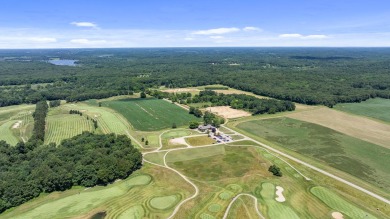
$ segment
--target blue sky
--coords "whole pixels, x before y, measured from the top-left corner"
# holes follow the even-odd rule
[[[142,47],[245,46],[381,46],[390,46],[390,1],[386,0],[275,0],[270,1],[260,0],[190,0],[85,0],[0,0],[0,48],[86,48],[109,47]]]

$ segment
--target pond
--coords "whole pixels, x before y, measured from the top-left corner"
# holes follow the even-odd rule
[[[56,59],[54,60],[49,60],[48,62],[55,65],[64,66],[76,66],[76,63],[75,62],[79,60],[66,60]]]

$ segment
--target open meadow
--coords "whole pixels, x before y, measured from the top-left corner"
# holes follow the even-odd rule
[[[195,120],[200,120],[192,115],[190,115],[187,111],[180,107],[176,105],[163,100],[151,98],[149,99],[128,99],[104,102],[103,101],[103,106],[108,107],[113,109],[124,116],[132,125],[136,129],[142,131],[152,131],[164,129],[171,128],[174,122],[178,127],[184,126],[188,126],[189,122]]]
[[[390,123],[390,100],[386,99],[378,98],[374,98],[376,99],[371,99],[358,103],[340,103],[333,107],[335,109],[354,114],[372,118],[388,123]]]

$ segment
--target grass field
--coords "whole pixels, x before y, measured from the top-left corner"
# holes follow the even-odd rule
[[[373,219],[377,217],[375,217],[369,213],[359,208],[348,202],[329,190],[323,187],[313,187],[310,191],[317,197],[331,208],[338,212],[340,212],[344,215],[346,215],[350,217],[351,218],[362,218]]]
[[[376,119],[389,123],[390,123],[390,100],[386,99],[376,98],[372,99],[370,99],[359,103],[346,103],[338,104],[334,106],[335,109],[355,114],[373,118]]]
[[[103,102],[103,106],[111,108],[115,110],[124,116],[131,124],[135,129],[143,131],[150,131],[159,130],[172,127],[172,124],[175,123],[178,127],[183,126],[187,126],[191,120],[200,120],[195,117],[191,115],[185,110],[173,104],[163,100],[155,99],[149,99],[129,99]]]
[[[58,115],[48,116],[46,122],[47,120],[47,127],[45,137],[45,142],[46,144],[50,143],[54,143],[59,144],[62,140],[70,138],[80,134],[85,131],[93,132],[94,130],[93,124],[91,120],[87,120],[86,116],[80,116],[76,114],[60,114]]]
[[[16,145],[19,141],[19,140],[14,134],[11,129],[11,127],[18,121],[14,120],[11,120],[4,123],[5,124],[0,125],[0,140],[6,141],[8,144],[12,145]]]
[[[275,119],[258,120],[242,123],[237,126],[237,127],[257,136],[258,136],[285,148],[315,159],[323,163],[343,171],[390,192],[390,169],[388,168],[390,165],[390,150],[386,148],[376,145],[342,134],[331,129],[314,124],[288,118],[273,118]]]
[[[216,143],[217,142],[213,139],[207,136],[197,136],[195,137],[189,137],[185,139],[188,144],[192,146],[196,146],[209,145]]]

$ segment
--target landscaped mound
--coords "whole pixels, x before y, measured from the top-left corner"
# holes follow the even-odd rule
[[[3,141],[0,141],[0,212],[12,207],[17,206],[37,196],[42,192],[63,191],[70,188],[75,185],[79,185],[89,187],[97,185],[105,185],[118,179],[122,179],[128,176],[135,170],[141,168],[142,155],[137,149],[133,147],[130,140],[125,136],[117,136],[113,134],[105,135],[97,135],[86,132],[85,133],[63,141],[62,144],[57,147],[53,145],[31,147],[26,143],[18,143],[15,147],[11,147]]]

